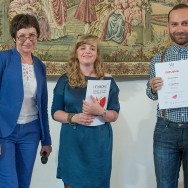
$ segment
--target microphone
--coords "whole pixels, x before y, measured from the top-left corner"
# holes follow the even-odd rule
[[[46,151],[43,151],[41,159],[41,163],[44,164],[46,164],[48,160],[47,153]]]

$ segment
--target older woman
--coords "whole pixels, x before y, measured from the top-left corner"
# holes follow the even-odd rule
[[[7,187],[12,188],[29,188],[34,163],[36,156],[38,146],[40,139],[42,144],[41,153],[46,152],[48,157],[51,151],[51,140],[49,130],[47,107],[47,88],[45,66],[38,58],[32,55],[32,52],[35,47],[38,38],[40,34],[39,24],[34,16],[22,14],[19,14],[12,19],[10,26],[10,32],[16,47],[9,50],[0,52],[0,129],[0,187],[3,188]]]

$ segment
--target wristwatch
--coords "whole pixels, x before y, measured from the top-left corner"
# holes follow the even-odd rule
[[[104,109],[101,115],[103,117],[107,116],[106,115],[106,109]]]

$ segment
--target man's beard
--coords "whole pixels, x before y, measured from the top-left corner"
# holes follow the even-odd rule
[[[181,37],[181,33],[177,34],[177,32],[175,35],[170,33],[171,34],[169,34],[172,41],[181,46],[186,46],[184,45],[188,44],[188,36],[187,32],[185,35],[185,32],[182,36],[182,38],[179,38],[180,35]],[[177,36],[178,34],[178,38]]]

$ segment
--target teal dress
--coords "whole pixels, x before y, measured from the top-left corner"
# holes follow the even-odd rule
[[[112,147],[113,137],[111,124],[106,122],[105,124],[98,126],[85,126],[78,124],[74,125],[70,125],[66,123],[62,124],[60,135],[60,140],[58,160],[57,174],[57,178],[62,179],[64,183],[66,183],[74,188],[110,188],[110,181],[112,162]],[[69,113],[82,113],[82,103],[85,98],[86,92],[86,88],[71,88],[68,83],[68,80],[66,74],[61,76],[56,85],[54,90],[54,94],[52,106],[52,118],[54,113],[58,110],[62,110]],[[107,107],[108,110],[114,110],[119,113],[120,107],[118,99],[119,90],[113,78],[109,77],[103,78],[106,80],[111,79],[111,84],[108,102]],[[86,77],[87,80],[95,80],[98,78],[92,77]]]

